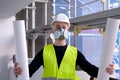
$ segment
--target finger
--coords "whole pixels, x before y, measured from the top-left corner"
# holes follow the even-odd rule
[[[115,71],[110,71],[109,73],[111,76],[114,72]]]
[[[114,67],[114,65],[113,64],[109,64],[109,67]]]
[[[22,68],[20,67],[18,67],[17,71],[20,72],[22,72]]]
[[[111,74],[110,75],[114,73],[114,68],[110,67],[107,67],[106,69],[107,73]]]
[[[14,63],[14,67],[15,67],[19,64],[16,63]]]
[[[20,67],[15,67],[14,70],[15,75],[21,75],[22,73],[22,68]]]

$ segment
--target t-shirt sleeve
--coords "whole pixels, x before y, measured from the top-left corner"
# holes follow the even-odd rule
[[[35,57],[29,65],[29,76],[31,77],[36,71],[36,69],[37,71],[42,64],[43,66],[43,49],[37,53]]]
[[[84,71],[88,73],[89,75],[93,77],[97,77],[98,71],[98,67],[96,67],[96,66],[91,64],[91,63],[87,61],[83,54],[79,51],[77,51],[78,53],[77,57],[76,64],[77,65]]]

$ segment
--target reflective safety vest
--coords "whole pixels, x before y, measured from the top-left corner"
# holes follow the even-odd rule
[[[50,44],[44,47],[43,56],[44,66],[44,70],[42,76],[42,80],[79,80],[81,79],[77,77],[76,74],[75,70],[76,66],[77,53],[77,49],[75,47],[69,46],[67,48],[64,55],[59,67],[58,69],[58,67],[57,60],[53,44]]]

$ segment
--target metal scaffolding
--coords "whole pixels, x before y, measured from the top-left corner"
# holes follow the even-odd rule
[[[28,25],[29,23],[28,22],[29,18],[28,17],[29,9],[32,10],[32,16],[31,14],[32,18],[32,29],[35,29],[36,28],[35,25],[36,27],[35,22],[35,18],[36,8],[36,4],[35,6],[36,2],[44,3],[45,8],[44,12],[45,10],[45,23],[43,24],[47,25],[47,6],[48,0],[33,0],[32,2],[32,6],[31,7],[27,6],[26,9],[26,31],[28,31]],[[35,40],[37,39],[38,35],[42,35],[40,33],[38,34],[34,34],[30,33],[32,34],[28,33],[27,35],[29,39],[30,38],[32,41],[32,58],[36,57],[35,56]],[[47,44],[46,42],[45,44]]]

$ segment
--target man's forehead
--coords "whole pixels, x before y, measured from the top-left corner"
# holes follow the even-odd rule
[[[58,21],[54,22],[54,24],[68,24],[65,22],[61,22]]]

